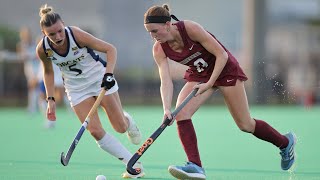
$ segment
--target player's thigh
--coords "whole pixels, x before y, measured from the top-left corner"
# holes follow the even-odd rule
[[[178,114],[176,117],[177,122],[178,121],[181,120],[190,119],[192,116],[207,99],[212,95],[215,90],[216,89],[212,88],[197,96],[192,98],[186,105]],[[183,101],[193,90],[193,87],[199,82],[187,82],[181,90],[178,96],[176,107],[178,107]]]
[[[243,81],[237,80],[237,82],[235,86],[228,86],[224,87],[220,86],[219,88],[221,91],[224,97],[225,102],[232,116],[238,125],[252,121],[249,111],[249,109],[247,97]]]
[[[93,97],[89,97],[73,107],[76,114],[81,122],[82,123],[84,122],[88,114],[91,109],[91,108],[95,102],[96,99]],[[89,130],[94,131],[92,130],[99,131],[102,127],[97,111],[95,111],[90,118],[90,122],[87,127]]]
[[[114,93],[104,96],[103,100],[102,100],[101,104],[105,111],[108,117],[111,124],[116,131],[121,132],[125,132],[128,126],[128,124],[124,116],[122,107],[120,99],[118,92],[114,92]]]

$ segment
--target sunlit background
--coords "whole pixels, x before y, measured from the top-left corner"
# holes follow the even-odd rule
[[[159,81],[157,69],[153,60],[151,50],[153,42],[143,25],[143,15],[148,8],[155,3],[159,5],[166,3],[170,5],[171,13],[182,19],[193,20],[201,24],[218,38],[238,59],[249,78],[246,84],[250,102],[259,104],[274,103],[293,104],[311,106],[319,103],[320,89],[320,58],[319,54],[320,34],[319,28],[320,8],[320,2],[316,0],[284,0],[280,1],[274,0],[207,0],[195,1],[191,0],[157,1],[108,0],[74,1],[50,0],[46,1],[34,0],[25,1],[13,0],[8,1],[0,0],[0,106],[7,106],[11,105],[20,106],[27,105],[27,85],[23,70],[24,62],[16,56],[16,45],[19,40],[19,29],[25,26],[31,29],[34,38],[40,35],[38,8],[45,3],[54,7],[57,12],[61,15],[66,25],[78,26],[98,37],[115,45],[118,50],[118,61],[115,74],[120,84],[120,92],[124,102],[131,103],[159,103]],[[218,94],[216,100],[208,103],[220,103]],[[177,81],[177,91],[180,87],[179,83],[184,81]]]
[[[218,90],[192,118],[197,132],[199,145],[208,180],[215,179],[243,179],[247,180],[268,179],[301,180],[308,179],[320,179],[319,152],[320,143],[318,142],[320,113],[320,0],[170,0],[164,1],[135,0],[0,0],[0,117],[2,128],[0,132],[1,153],[0,158],[0,179],[86,179],[94,179],[97,174],[105,174],[109,180],[121,179],[121,173],[125,171],[125,167],[112,157],[100,150],[89,134],[85,132],[69,166],[65,167],[60,164],[60,153],[68,148],[80,126],[76,116],[61,97],[58,103],[57,118],[57,126],[52,129],[45,126],[45,109],[40,102],[41,98],[45,108],[46,103],[39,92],[38,82],[42,77],[35,51],[29,51],[34,58],[28,61],[19,54],[20,33],[22,29],[30,28],[33,42],[42,37],[39,25],[39,7],[46,3],[59,13],[67,26],[77,26],[99,38],[115,45],[118,51],[118,62],[114,73],[120,87],[119,92],[125,110],[132,113],[142,133],[143,139],[147,139],[161,123],[163,115],[159,88],[160,82],[157,68],[152,57],[153,40],[143,26],[143,16],[147,9],[153,5],[169,4],[172,13],[181,20],[192,20],[199,23],[216,37],[238,60],[249,79],[245,84],[252,116],[265,120],[282,133],[294,131],[298,138],[296,153],[295,171],[281,171],[279,150],[264,141],[255,140],[251,134],[241,132],[234,122],[224,103],[222,96]],[[145,179],[173,179],[167,171],[168,164],[183,162],[184,155],[174,125],[167,129],[142,158],[147,174]],[[139,147],[129,143],[125,135],[114,132],[105,114],[101,112],[100,117],[105,129],[119,139],[132,153]],[[174,99],[185,82],[182,78],[183,72],[177,69],[178,64],[170,63],[171,72],[175,72],[174,81]],[[26,68],[31,64],[35,71],[28,79]]]

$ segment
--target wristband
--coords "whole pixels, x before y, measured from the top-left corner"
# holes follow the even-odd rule
[[[51,100],[55,102],[55,98],[51,96],[49,97],[47,97],[47,101]]]

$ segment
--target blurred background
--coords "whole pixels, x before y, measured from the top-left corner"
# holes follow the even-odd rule
[[[30,0],[26,1],[14,0],[0,0],[0,106],[28,106],[29,92],[36,86],[26,74],[26,61],[18,52],[22,29],[31,29],[32,41],[42,36],[39,25],[40,18],[38,14],[40,6],[46,3],[54,8],[62,17],[66,25],[78,26],[98,37],[115,45],[118,50],[118,60],[115,74],[120,86],[119,92],[124,104],[160,104],[158,71],[152,56],[152,49],[153,41],[144,28],[143,21],[143,15],[149,7],[155,4],[160,5],[167,2],[171,9],[171,13],[175,15],[181,20],[193,20],[201,24],[205,29],[209,31],[233,53],[249,78],[246,84],[247,94],[251,104],[290,104],[304,106],[308,108],[320,103],[320,0],[314,0],[236,0],[203,0],[199,1],[189,0],[170,0],[164,1],[134,0],[92,0],[88,1],[80,0],[74,1],[52,0]],[[218,93],[206,103],[213,104],[223,103],[222,96]],[[175,76],[175,93],[177,93],[184,83],[181,78]],[[39,65],[35,56],[31,64],[36,71]],[[172,64],[173,70],[177,66]]]

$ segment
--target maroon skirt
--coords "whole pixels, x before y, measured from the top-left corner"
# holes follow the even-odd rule
[[[242,80],[240,81],[245,81],[248,79],[247,77],[238,63],[230,63],[232,64],[227,63],[225,67],[221,73],[216,81],[215,80],[214,86],[235,86],[236,84],[237,79]],[[189,82],[201,82],[205,83],[206,82],[210,79],[211,75],[212,74],[208,74],[204,76],[201,75],[194,70],[190,69],[188,69],[185,74],[184,77],[185,80]],[[212,67],[208,69],[208,71],[212,72],[214,67]]]

